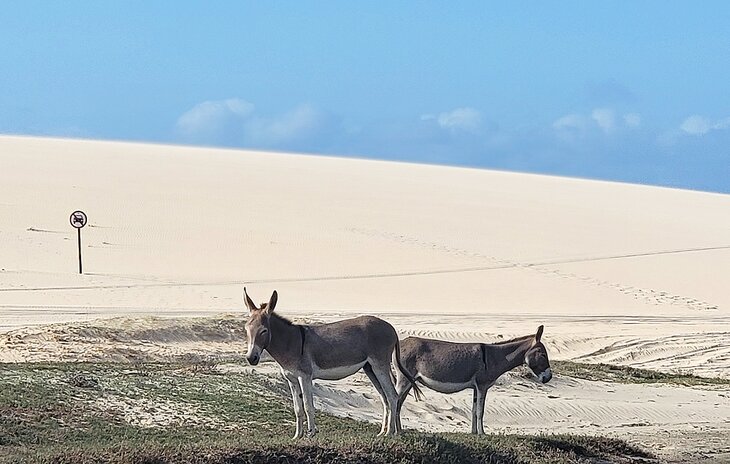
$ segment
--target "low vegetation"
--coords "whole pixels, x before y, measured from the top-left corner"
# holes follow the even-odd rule
[[[597,380],[626,383],[660,383],[690,386],[730,385],[730,379],[702,377],[690,374],[674,373],[666,373],[650,370],[617,365],[580,363],[569,361],[552,361],[552,366],[554,371],[559,374],[593,381]]]
[[[0,462],[81,463],[259,463],[328,462],[351,463],[528,463],[641,462],[650,460],[651,456],[619,439],[566,435],[537,436],[493,435],[479,438],[464,434],[432,434],[409,432],[395,438],[376,438],[377,429],[374,425],[319,413],[320,434],[316,438],[294,442],[289,438],[293,431],[292,412],[284,385],[274,380],[235,368],[221,368],[213,364],[154,364],[54,363],[50,364],[0,364]]]

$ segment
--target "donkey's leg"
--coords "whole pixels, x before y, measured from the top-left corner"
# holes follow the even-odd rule
[[[386,431],[387,426],[387,422],[388,406],[387,399],[384,391],[377,377],[374,373],[369,363],[366,363],[363,367],[363,369],[370,380],[373,384],[380,395],[383,406],[383,418],[381,424],[381,429],[378,435],[379,436],[383,435]]]
[[[397,400],[396,415],[397,429],[399,432],[402,430],[401,417],[401,412],[403,404],[408,394],[412,387],[409,381],[408,384],[402,392],[398,394],[399,389],[397,392],[398,396]]]
[[[312,376],[300,376],[298,380],[304,396],[304,409],[306,414],[308,430],[307,431],[307,435],[311,437],[315,435],[318,431],[315,422],[315,410],[313,400],[313,393]]]
[[[395,385],[397,396],[398,394],[396,412],[397,430],[400,431],[402,430],[401,418],[401,412],[402,406],[406,399],[408,394],[412,387],[412,385],[405,376],[396,368],[396,385]]]
[[[488,389],[486,386],[478,386],[477,390],[477,409],[476,414],[478,435],[485,435],[484,429],[483,420],[486,399]]]
[[[471,428],[471,434],[478,434],[477,418],[478,400],[477,386],[474,386],[473,391],[472,413]]]
[[[295,415],[296,421],[296,430],[293,439],[298,439],[302,437],[304,433],[303,430],[305,415],[303,400],[303,395],[297,377],[294,375],[286,372],[282,372],[289,385],[291,391]]]
[[[391,378],[390,359],[389,355],[384,362],[370,362],[375,375],[380,382],[381,386],[384,391],[387,402],[387,423],[386,434],[391,435],[398,433],[398,425],[396,420],[398,396]]]

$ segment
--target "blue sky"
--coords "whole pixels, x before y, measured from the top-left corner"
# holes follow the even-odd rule
[[[116,139],[295,151],[462,165],[636,182],[730,193],[730,2],[617,1],[533,2],[188,2],[172,1],[82,2],[25,1],[4,3],[0,21],[0,133]]]

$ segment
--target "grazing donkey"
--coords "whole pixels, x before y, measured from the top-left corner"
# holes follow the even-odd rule
[[[396,331],[389,323],[372,316],[364,316],[322,325],[297,325],[274,313],[278,297],[275,290],[268,303],[263,303],[257,308],[244,289],[244,298],[250,314],[246,327],[248,342],[247,360],[252,365],[258,365],[263,350],[267,351],[279,364],[283,375],[290,385],[296,418],[296,431],[293,439],[304,437],[303,425],[306,414],[308,437],[317,433],[312,388],[312,379],[338,380],[354,374],[362,368],[381,396],[384,410],[380,434],[394,435],[400,431],[400,422],[396,415],[398,399],[391,375],[391,356],[394,360],[403,379],[409,379],[418,399],[420,392],[414,380],[401,366],[399,341]]]
[[[406,372],[411,374],[414,378],[432,389],[442,393],[454,393],[469,388],[473,389],[472,425],[471,434],[484,434],[483,417],[487,391],[501,375],[525,363],[540,382],[547,383],[552,377],[548,356],[545,346],[540,342],[544,327],[540,325],[536,334],[492,344],[474,343],[456,343],[438,340],[410,337],[401,341],[401,358],[405,368],[404,373],[396,372],[397,378],[396,389],[399,395],[396,417],[400,420],[400,410],[411,387],[410,377],[405,377]]]

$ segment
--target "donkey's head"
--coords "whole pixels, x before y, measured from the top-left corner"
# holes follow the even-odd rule
[[[278,296],[276,291],[274,291],[268,303],[262,303],[260,307],[256,306],[248,295],[244,287],[244,297],[245,303],[249,311],[249,318],[245,326],[248,340],[248,351],[246,358],[251,365],[257,365],[260,360],[263,350],[267,348],[271,340],[270,325],[270,317],[274,310],[277,302]]]
[[[540,342],[544,327],[542,324],[538,329],[531,346],[525,354],[525,363],[535,376],[540,383],[546,383],[551,380],[552,376],[548,355],[545,346]]]

